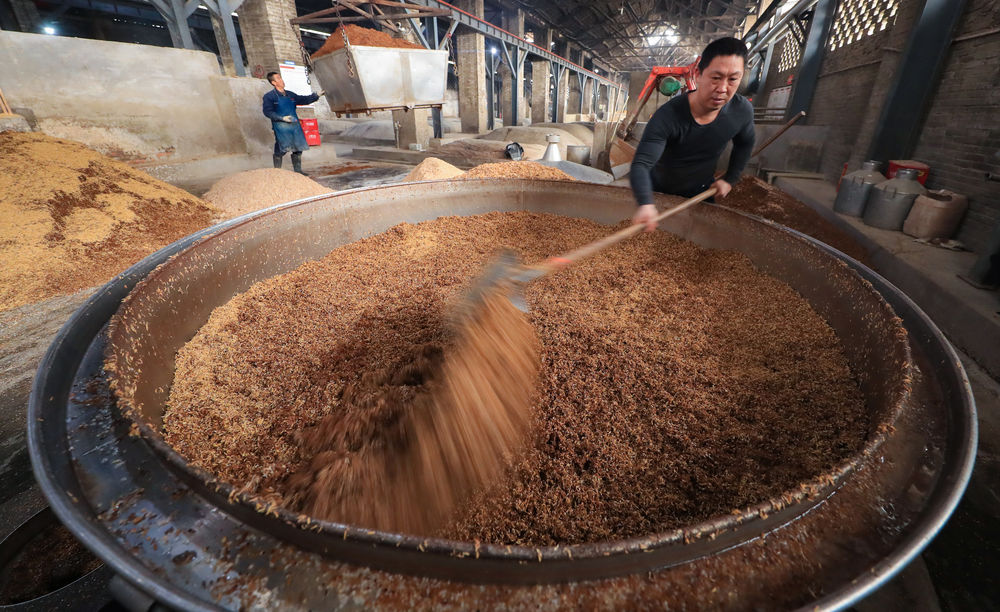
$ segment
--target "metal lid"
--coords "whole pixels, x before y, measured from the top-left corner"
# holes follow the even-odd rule
[[[895,178],[907,180],[916,180],[919,175],[919,170],[912,168],[900,168],[897,172]]]
[[[868,170],[879,171],[881,168],[881,162],[874,160],[870,160],[862,163],[862,170]]]

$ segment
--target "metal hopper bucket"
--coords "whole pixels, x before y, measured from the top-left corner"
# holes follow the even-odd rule
[[[314,72],[326,94],[331,110],[337,113],[356,112],[397,108],[442,105],[445,97],[448,52],[444,50],[404,49],[351,45],[350,49],[343,48],[313,60]]]

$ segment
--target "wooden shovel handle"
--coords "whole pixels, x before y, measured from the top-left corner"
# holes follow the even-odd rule
[[[601,251],[606,248],[640,233],[644,229],[644,225],[632,225],[624,229],[603,238],[580,247],[562,255],[551,257],[542,263],[528,268],[530,272],[530,278],[535,278],[563,268],[579,260]],[[657,223],[711,197],[717,193],[717,188],[711,187],[705,191],[659,214],[655,219]],[[761,145],[752,153],[751,157],[756,156],[779,137],[807,113],[803,111],[796,115],[784,125],[769,139]]]
[[[645,228],[644,224],[630,226],[615,233],[558,256],[551,257],[533,268],[542,275],[558,270],[642,232]],[[669,217],[689,208],[715,195],[718,191],[714,186],[687,200],[676,206],[666,210],[655,217],[655,221],[658,223]]]

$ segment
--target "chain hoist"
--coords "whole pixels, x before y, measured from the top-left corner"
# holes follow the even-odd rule
[[[304,44],[299,26],[295,26],[294,29],[304,64],[307,68],[307,74],[311,74],[314,72],[311,57]]]
[[[341,6],[337,12],[337,16],[339,21],[341,34],[345,45],[347,65],[347,72],[350,79],[355,79],[356,75],[352,59],[351,49],[343,20],[342,11],[343,7]]]

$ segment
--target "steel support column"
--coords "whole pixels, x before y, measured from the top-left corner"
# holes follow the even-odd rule
[[[194,50],[196,48],[192,38],[187,19],[197,8],[200,4],[199,0],[150,0],[152,5],[157,9],[166,22],[174,47]]]
[[[760,92],[766,83],[774,51],[775,43],[772,41],[767,47],[765,51],[759,52],[764,58],[762,62],[758,62],[756,68],[748,68],[752,75],[747,86],[747,93],[750,97]]]
[[[233,62],[233,67],[236,75],[242,77],[246,76],[239,44],[232,15],[242,4],[244,0],[201,0],[208,10],[221,21],[228,46]],[[221,49],[223,41],[217,41]]]
[[[814,96],[833,23],[835,14],[839,0],[819,0],[815,6],[789,104],[786,111],[787,120],[801,112],[809,112],[812,100]]]
[[[521,108],[521,102],[527,103],[525,95],[524,70],[524,65],[528,55],[524,50],[514,47],[512,51],[515,66],[515,70],[513,76],[514,90],[511,92],[517,95],[512,95],[512,114],[515,122],[511,125],[520,125],[524,118],[519,115],[528,107]]]
[[[748,57],[752,57],[767,44],[772,41],[783,32],[789,22],[809,7],[815,0],[801,0],[787,11],[766,31],[755,37],[754,41],[749,50]]]
[[[565,66],[558,64],[554,64],[555,70],[553,73],[553,100],[551,120],[554,124],[559,121],[559,111],[560,107],[564,102],[560,96],[560,84],[564,76],[567,69]]]
[[[416,16],[408,18],[413,31],[421,45],[426,49],[433,49],[424,33],[424,29],[420,18]],[[415,12],[412,14],[416,15],[419,14]]]
[[[573,71],[584,71],[589,76],[610,87],[619,88],[618,84],[607,78],[599,75],[548,50],[543,48],[486,21],[447,2],[440,0],[407,0],[411,4],[449,10],[452,14],[449,18],[498,41],[504,42],[510,46],[519,48],[526,54],[531,54]]]
[[[520,49],[516,46],[508,46],[505,42],[501,41],[504,58],[507,66],[511,72],[510,86],[511,90],[511,101],[510,103],[511,117],[504,116],[504,126],[518,126],[519,100],[522,94],[523,84],[523,65],[527,55]]]
[[[583,107],[580,112],[585,115],[591,115],[594,107],[593,102],[594,95],[593,92],[596,81],[593,79],[585,75],[584,78],[584,84],[583,95],[581,96]]]
[[[966,0],[927,0],[910,34],[887,99],[882,109],[869,152],[868,158],[882,161],[909,157],[915,148],[923,116],[930,99],[938,85],[943,65],[951,44],[954,31],[962,15]]]
[[[431,109],[432,127],[433,138],[443,138],[442,112],[440,107],[435,107]]]
[[[457,21],[453,21],[449,27],[442,41],[440,48],[450,49],[452,45],[452,41],[454,33],[460,23]]]
[[[771,66],[775,47],[776,46],[775,41],[771,41],[768,45],[764,57],[764,61],[760,75],[760,86],[763,87],[766,83]]]
[[[487,78],[488,82],[487,109],[487,129],[491,130],[495,129],[495,118],[496,76],[500,58],[494,54],[487,54],[486,59]]]

